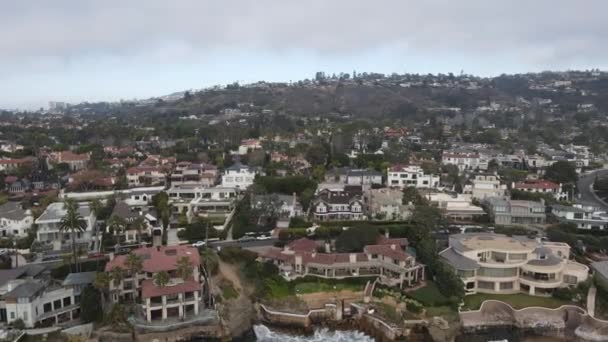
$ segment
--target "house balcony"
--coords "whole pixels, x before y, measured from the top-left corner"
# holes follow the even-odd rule
[[[562,283],[561,279],[557,278],[551,279],[544,279],[540,277],[536,277],[528,275],[523,275],[519,277],[520,284],[541,288],[554,288],[561,287]]]

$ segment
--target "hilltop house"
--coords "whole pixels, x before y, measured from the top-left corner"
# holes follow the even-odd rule
[[[66,214],[66,210],[63,202],[56,202],[50,204],[40,216],[34,221],[38,225],[37,234],[37,241],[52,245],[53,250],[67,250],[71,249],[72,239],[71,232],[62,232],[60,229],[60,223],[62,219]],[[84,229],[76,232],[76,244],[88,251],[94,246],[94,234],[96,221],[96,217],[87,202],[78,203],[78,212],[83,218],[86,225]],[[99,239],[102,237],[96,237]]]
[[[260,174],[259,168],[253,168],[238,162],[225,169],[224,173],[222,177],[222,187],[231,188],[235,188],[240,190],[244,190],[248,187],[253,184],[256,175]]]
[[[336,221],[361,220],[365,218],[364,211],[364,205],[361,186],[345,186],[341,189],[323,189],[318,192],[311,205],[311,210],[314,220],[323,221]]]
[[[578,229],[595,230],[608,230],[608,213],[596,209],[592,207],[576,204],[572,206],[568,206],[555,204],[551,206],[551,213],[558,218],[559,221],[575,224]]]
[[[541,225],[546,222],[545,206],[544,201],[539,202],[507,199],[500,197],[489,197],[484,201],[488,206],[492,217],[496,225],[529,225],[536,224]]]
[[[399,165],[388,168],[387,173],[388,177],[387,184],[390,187],[396,187],[405,188],[411,186],[417,188],[436,188],[439,184],[440,176],[425,174],[423,170],[420,166],[414,165],[405,166]]]
[[[497,197],[504,196],[506,192],[506,185],[502,184],[498,175],[490,173],[484,173],[475,175],[470,184],[466,184],[463,189],[463,193],[472,195],[472,198],[481,200],[490,197]]]
[[[512,185],[512,189],[527,192],[536,193],[549,194],[559,201],[566,200],[568,199],[568,194],[562,190],[562,185],[557,183],[552,182],[547,180],[527,180],[523,182],[514,182]]]
[[[0,236],[3,237],[13,236],[19,238],[25,237],[34,222],[34,218],[30,209],[24,210],[19,202],[8,202],[0,206]]]

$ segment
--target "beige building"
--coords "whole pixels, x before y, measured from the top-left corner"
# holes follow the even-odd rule
[[[483,174],[478,174],[471,180],[471,184],[466,184],[463,190],[463,193],[472,195],[472,198],[481,200],[490,197],[497,197],[504,196],[506,192],[506,185],[501,183],[499,175],[488,173]]]
[[[501,234],[485,233],[453,234],[449,239],[449,247],[440,253],[441,258],[454,269],[464,282],[466,293],[470,294],[479,292],[505,294],[523,292],[532,295],[550,295],[556,288],[573,286],[588,279],[589,268],[582,264],[570,260],[570,246],[564,243],[550,242],[541,242],[521,236],[509,237]]]

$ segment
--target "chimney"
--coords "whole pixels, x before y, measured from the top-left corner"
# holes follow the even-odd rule
[[[390,238],[390,233],[388,227],[385,231],[384,236],[385,234],[385,238],[388,238],[386,239]]]
[[[392,250],[396,250],[396,246],[397,247],[395,244],[391,244],[390,247]]]
[[[110,252],[109,255],[109,261],[112,261],[113,260],[115,256],[114,252]]]
[[[324,244],[325,248],[325,253],[331,253],[331,246],[329,242],[327,240]]]
[[[349,262],[351,263],[355,263],[357,262],[357,258],[355,253],[350,253],[349,256]]]

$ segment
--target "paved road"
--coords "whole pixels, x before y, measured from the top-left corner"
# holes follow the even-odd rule
[[[595,317],[595,312],[596,294],[597,290],[595,286],[593,285],[592,285],[589,290],[587,298],[587,309],[589,316],[594,317]]]
[[[602,169],[581,176],[578,181],[577,186],[579,193],[578,197],[576,201],[582,204],[592,204],[597,207],[608,211],[608,204],[600,200],[593,192],[592,187],[596,177],[603,177],[608,176],[608,169]]]
[[[279,239],[273,238],[274,239],[262,240],[257,240],[242,242],[238,240],[227,241],[227,240],[211,242],[209,243],[210,247],[239,247],[243,248],[256,247],[262,247],[273,246]]]

